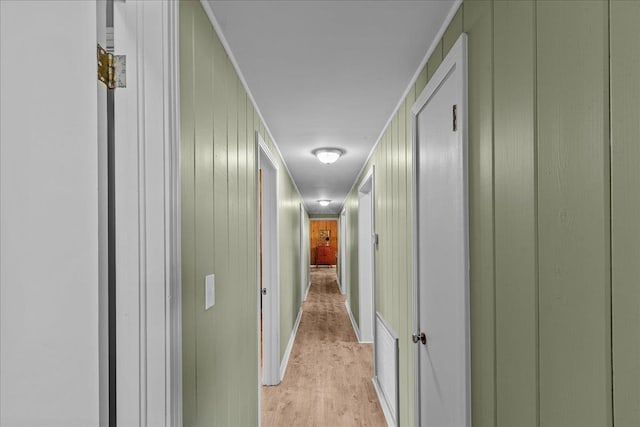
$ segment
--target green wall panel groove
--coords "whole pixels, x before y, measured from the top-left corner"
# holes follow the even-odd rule
[[[612,271],[614,420],[616,426],[640,426],[640,334],[638,330],[640,323],[640,264],[638,260],[640,252],[640,229],[638,212],[640,212],[640,168],[640,68],[640,54],[637,41],[637,32],[640,25],[640,2],[615,0],[610,3],[611,89],[611,160]]]

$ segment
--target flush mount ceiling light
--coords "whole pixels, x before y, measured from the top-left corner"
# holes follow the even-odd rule
[[[318,200],[318,202],[321,206],[325,207],[329,205],[331,202],[331,200]]]
[[[335,148],[319,148],[321,149],[314,150],[313,153],[321,162],[327,164],[331,164],[338,160],[339,157],[344,154],[343,150]]]

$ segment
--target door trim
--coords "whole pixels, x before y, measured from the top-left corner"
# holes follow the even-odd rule
[[[263,229],[271,224],[273,225],[273,238],[266,246],[263,242],[263,266],[267,264],[273,266],[270,279],[274,286],[267,291],[266,305],[270,308],[263,312],[263,354],[262,385],[276,385],[281,382],[280,371],[280,297],[279,286],[280,275],[279,268],[279,214],[278,203],[279,199],[278,170],[278,165],[260,133],[256,131],[256,139],[258,158],[258,168],[262,168],[261,157],[263,156],[268,164],[266,166],[272,168],[274,173],[273,191],[275,199],[275,208],[272,214],[263,218]],[[258,273],[260,270],[260,259],[258,255]],[[267,185],[263,175],[263,189]],[[260,220],[260,213],[258,213],[258,223]],[[266,304],[263,299],[263,309]],[[258,191],[258,198],[261,197]],[[269,210],[265,211],[269,214]]]
[[[346,208],[343,208],[340,215],[340,230],[339,234],[340,244],[339,248],[340,254],[339,260],[340,264],[340,277],[339,281],[341,293],[346,296],[347,290],[347,273],[348,269],[347,254],[347,221]]]
[[[166,2],[114,2],[114,45],[117,53],[127,55],[127,88],[118,89],[115,94],[116,145],[115,156],[116,178],[116,252],[117,392],[117,422],[123,425],[133,424],[167,426],[182,426],[181,271],[180,185],[179,54],[178,2]]]
[[[306,255],[307,253],[307,246],[309,243],[306,237],[306,229],[305,212],[304,205],[300,202],[300,300],[302,305],[305,299],[308,278],[306,273],[310,266],[310,261]]]
[[[459,84],[462,88],[462,105],[458,110],[458,123],[460,127],[460,135],[465,153],[464,163],[465,185],[464,191],[465,197],[465,211],[468,212],[468,178],[467,174],[468,164],[467,154],[468,140],[467,53],[467,34],[462,33],[420,95],[415,102],[411,109],[412,128],[413,132],[412,143],[412,212],[413,216],[412,229],[414,235],[412,252],[413,256],[412,280],[413,308],[413,333],[419,330],[419,316],[420,318],[418,265],[419,256],[418,249],[419,245],[418,238],[419,215],[418,208],[419,182],[418,139],[418,123],[417,116],[439,87],[445,78],[457,67],[461,68]],[[419,426],[421,421],[420,398],[420,380],[419,346],[414,345],[414,374],[414,426]],[[469,319],[469,310],[467,309],[466,353],[467,389],[467,426],[471,426],[470,342]],[[469,228],[467,215],[465,224],[467,269],[466,274],[467,287],[466,300],[467,307],[469,307],[468,285],[469,281],[469,241],[468,232]]]
[[[376,234],[375,217],[375,164],[369,170],[360,183],[358,187],[358,213],[360,208],[360,194],[371,193],[371,229],[372,235],[370,236],[372,240],[371,253],[371,304],[372,314],[371,323],[371,336],[370,340],[365,338],[359,342],[364,343],[373,343],[375,348],[375,314],[376,310],[375,301],[375,286],[376,280],[375,269],[375,253],[377,249],[377,246],[373,239]],[[359,283],[359,299],[362,294],[360,284],[360,274],[358,271]],[[362,189],[368,185],[369,181],[372,188],[368,191]],[[359,323],[360,337],[362,337],[362,325]],[[362,313],[362,310],[359,302],[359,313]],[[358,231],[358,245],[360,241],[360,235]],[[375,371],[375,357],[374,359],[374,373]]]

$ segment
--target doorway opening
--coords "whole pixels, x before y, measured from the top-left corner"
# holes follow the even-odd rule
[[[309,251],[307,246],[308,242],[308,238],[307,236],[308,230],[305,223],[306,221],[304,205],[301,202],[300,207],[300,283],[300,294],[301,302],[305,301],[308,288],[310,285],[310,266]]]
[[[276,385],[280,383],[280,343],[279,288],[278,235],[278,192],[277,179],[278,167],[272,156],[261,135],[257,133],[258,154],[259,202],[259,279],[260,305],[259,309],[260,323],[260,345],[262,381],[263,385]]]
[[[313,219],[310,222],[310,235],[311,259],[310,264],[316,267],[324,266],[335,267],[337,263],[338,243],[340,237],[338,235],[338,223],[337,219],[329,218]]]
[[[374,227],[374,169],[372,168],[363,181],[358,191],[358,241],[359,313],[359,329],[361,342],[374,342],[374,312],[374,240],[375,236]]]
[[[347,271],[348,267],[347,258],[347,222],[346,209],[343,209],[340,216],[340,232],[341,240],[340,238],[339,261],[339,284],[340,290],[342,294],[346,294],[347,290]]]

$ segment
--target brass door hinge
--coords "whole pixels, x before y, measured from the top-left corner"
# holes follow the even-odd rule
[[[104,83],[109,89],[122,88],[126,87],[126,55],[114,55],[108,52],[99,45],[97,45],[98,80]]]

